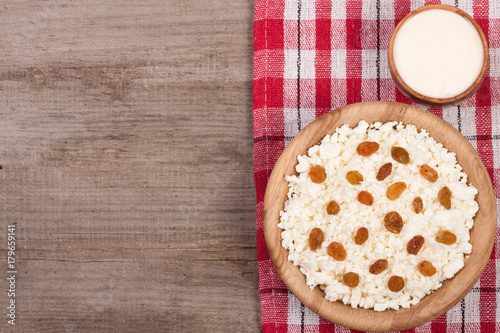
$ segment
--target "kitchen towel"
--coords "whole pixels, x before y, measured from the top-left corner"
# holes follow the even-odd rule
[[[256,0],[254,22],[254,79],[253,102],[254,130],[254,173],[257,197],[257,242],[259,273],[259,286],[263,332],[347,332],[351,330],[321,318],[302,304],[284,285],[270,260],[263,234],[263,200],[268,178],[277,159],[284,148],[299,131],[316,118],[333,109],[355,102],[380,100],[410,103],[396,88],[390,76],[387,59],[388,42],[395,27],[402,18],[414,9],[440,1],[392,0]],[[475,18],[487,36],[490,49],[490,66],[483,84],[475,95],[458,106],[427,109],[451,124],[463,134],[477,150],[485,165],[493,182],[497,203],[500,192],[500,2],[483,0],[449,0],[441,3],[459,7]],[[417,332],[492,332],[500,330],[500,285],[498,232],[495,246],[485,270],[480,279],[463,300],[445,314],[431,322],[411,330]]]

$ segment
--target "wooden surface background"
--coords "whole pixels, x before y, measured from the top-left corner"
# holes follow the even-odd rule
[[[0,332],[260,332],[260,327],[255,232],[255,205],[252,165],[252,29],[253,0],[116,0],[111,2],[94,0],[5,0],[0,3],[0,180],[0,247],[2,258],[0,268]],[[7,324],[7,224],[16,224],[17,252],[16,327]]]

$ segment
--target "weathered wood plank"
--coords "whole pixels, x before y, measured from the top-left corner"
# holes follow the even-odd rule
[[[255,242],[255,204],[252,171],[252,1],[205,1],[121,0],[110,3],[95,0],[75,1],[49,0],[41,2],[10,0],[0,5],[0,43],[2,50],[0,64],[0,226],[17,223],[17,331],[28,332],[254,332],[259,331],[258,281]],[[0,290],[7,290],[6,270],[0,270]],[[6,231],[0,231],[2,257],[6,255]],[[9,298],[0,295],[0,307],[5,310]],[[2,319],[2,330],[11,328]]]

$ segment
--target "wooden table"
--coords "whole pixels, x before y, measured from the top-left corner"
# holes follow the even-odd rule
[[[255,196],[252,166],[252,36],[253,1],[239,0],[117,0],[113,1],[83,0],[5,0],[0,5],[0,113],[1,215],[0,246],[2,257],[0,268],[0,332],[260,332],[260,324],[255,231]],[[7,225],[16,225],[15,297],[8,297]],[[16,327],[7,324],[7,307],[12,298],[16,303]]]

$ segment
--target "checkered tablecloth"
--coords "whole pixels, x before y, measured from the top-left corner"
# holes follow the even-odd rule
[[[396,0],[256,0],[254,23],[254,93],[253,97],[254,133],[254,171],[257,196],[257,238],[261,309],[263,332],[346,332],[350,330],[334,324],[320,317],[301,304],[286,287],[276,272],[267,252],[262,226],[263,199],[268,178],[279,155],[294,136],[311,121],[328,111],[347,104],[363,101],[378,100],[409,102],[396,88],[390,76],[387,60],[388,41],[394,28],[405,15],[417,8],[437,1]],[[441,3],[459,7],[474,17],[486,34],[490,48],[490,67],[483,84],[476,94],[458,107],[428,109],[457,128],[475,147],[487,168],[494,185],[497,201],[500,194],[500,0],[449,0]],[[463,300],[444,315],[429,323],[409,331],[424,332],[489,332],[500,331],[500,285],[498,232],[495,246],[487,266],[479,281]]]

